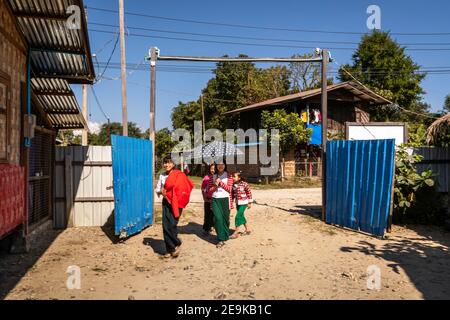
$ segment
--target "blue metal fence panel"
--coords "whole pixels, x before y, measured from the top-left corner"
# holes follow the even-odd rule
[[[152,142],[148,140],[112,135],[112,150],[113,176],[115,207],[115,234],[123,237],[132,235],[139,232],[152,223],[153,180],[152,173]]]
[[[326,222],[370,233],[375,235],[382,236],[386,228],[391,204],[391,193],[394,173],[395,149],[395,139],[386,140],[340,141],[331,141],[327,142],[326,185],[327,190],[326,203]]]

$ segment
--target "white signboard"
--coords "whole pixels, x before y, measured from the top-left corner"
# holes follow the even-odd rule
[[[346,123],[346,140],[364,140],[387,139],[395,139],[395,143],[397,146],[403,143],[407,143],[407,131],[405,123],[383,122],[373,122],[369,123]]]

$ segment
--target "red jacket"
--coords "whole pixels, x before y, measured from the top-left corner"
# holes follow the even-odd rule
[[[193,183],[190,180],[184,173],[177,169],[173,169],[167,178],[164,187],[166,191],[166,197],[167,201],[171,204],[174,216],[177,220],[180,216],[179,209],[186,207],[190,200],[190,196],[191,192],[194,187]]]

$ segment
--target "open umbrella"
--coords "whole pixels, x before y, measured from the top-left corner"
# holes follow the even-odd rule
[[[224,142],[218,141],[214,141],[210,143],[198,146],[185,155],[185,160],[197,159],[201,159],[207,162],[211,162],[228,157],[238,155],[242,155],[244,154],[236,145]]]

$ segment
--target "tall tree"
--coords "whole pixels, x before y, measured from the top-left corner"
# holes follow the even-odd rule
[[[107,123],[102,124],[99,134],[89,134],[89,145],[99,145],[103,146],[106,145],[110,145],[110,135],[122,135],[122,124],[117,122],[112,122],[108,125]],[[143,135],[141,130],[136,123],[132,122],[128,122],[128,136],[136,138],[142,138]]]
[[[419,103],[422,95],[424,91],[421,87],[421,82],[426,75],[418,73],[420,66],[413,61],[405,52],[405,48],[400,46],[397,42],[393,40],[387,32],[375,31],[369,35],[364,35],[361,40],[358,47],[352,57],[353,64],[344,66],[356,79],[369,87],[401,107],[407,110],[415,112],[424,112],[424,105]],[[374,120],[394,120],[407,119],[413,113],[403,112],[401,109],[389,107],[390,108],[373,108],[372,113]],[[341,68],[339,71],[339,78],[343,81],[353,80],[354,79]]]
[[[447,113],[450,113],[450,94],[446,96],[444,103],[443,111]]]

